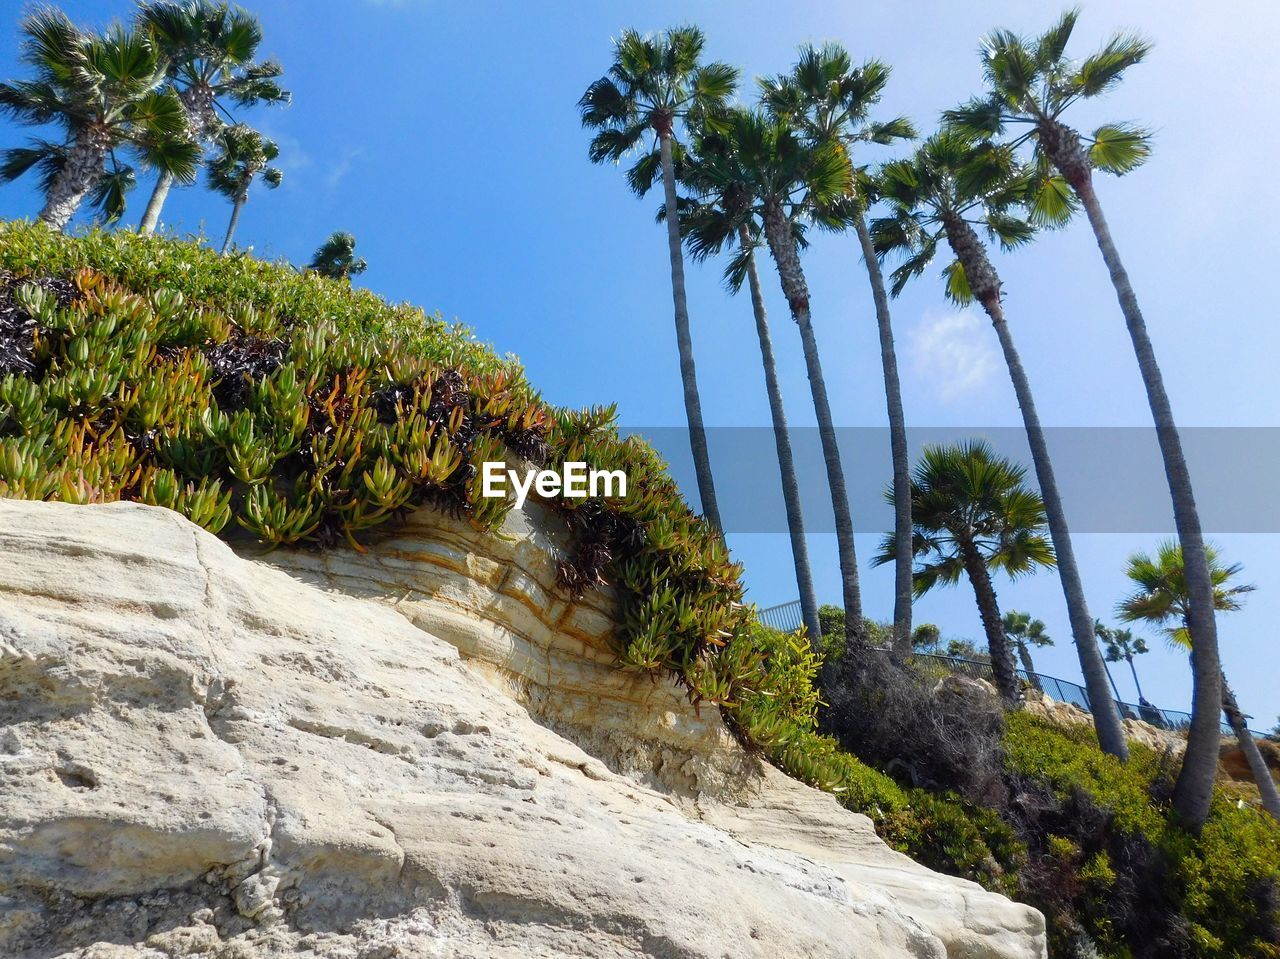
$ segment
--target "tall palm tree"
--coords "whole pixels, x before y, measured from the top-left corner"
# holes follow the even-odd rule
[[[666,219],[676,334],[690,442],[703,514],[718,530],[721,526],[699,396],[688,313],[678,214],[676,171],[680,127],[723,111],[737,84],[738,70],[723,63],[700,63],[705,39],[697,27],[679,27],[655,36],[643,36],[628,28],[614,43],[614,59],[607,74],[590,85],[578,103],[583,126],[598,130],[588,149],[592,163],[617,162],[649,141],[647,149],[628,173],[629,186],[643,197],[660,174],[663,183],[665,208],[674,214]]]
[[[1105,648],[1105,657],[1107,662],[1126,661],[1130,667],[1138,697],[1140,706],[1146,706],[1147,702],[1141,688],[1134,660],[1136,656],[1147,653],[1149,649],[1143,638],[1134,636],[1131,630],[1106,627],[1100,621],[1097,625],[1097,633]]]
[[[1144,622],[1158,626],[1174,646],[1193,655],[1199,639],[1191,615],[1193,606],[1182,547],[1175,541],[1165,541],[1159,544],[1154,555],[1138,552],[1130,557],[1126,572],[1136,589],[1117,606],[1118,615],[1126,622]],[[1250,732],[1234,694],[1224,674],[1221,683],[1220,710],[1224,711],[1257,783],[1264,807],[1275,819],[1280,820],[1280,793]],[[1234,611],[1242,608],[1242,597],[1256,588],[1253,584],[1232,583],[1243,569],[1240,564],[1222,565],[1214,547],[1206,544],[1206,555],[1213,592],[1214,608],[1219,611]]]
[[[1024,482],[1025,469],[1002,457],[983,441],[970,441],[962,444],[926,447],[912,474],[913,555],[921,560],[914,573],[914,591],[917,598],[938,585],[953,585],[966,575],[973,588],[987,640],[997,690],[1010,706],[1019,707],[1024,700],[990,572],[999,569],[1014,578],[1054,564],[1054,550],[1044,535],[1045,508],[1040,496]],[[887,534],[874,561],[878,566],[895,561],[896,534]]]
[[[1047,633],[1044,622],[1038,619],[1034,619],[1026,612],[1011,610],[1004,615],[1003,620],[1006,635],[1014,644],[1029,681],[1037,690],[1043,691],[1030,651],[1031,646],[1042,648],[1053,644],[1053,640]]]
[[[701,150],[696,160],[698,178],[712,189],[738,188],[758,222],[773,259],[790,312],[800,332],[833,507],[843,594],[847,644],[860,648],[866,640],[851,511],[835,429],[811,315],[809,292],[800,256],[804,226],[815,210],[848,194],[851,187],[851,172],[840,145],[830,142],[812,143],[785,121],[759,112],[739,109],[725,115],[720,123],[722,148]]]
[[[681,225],[692,257],[700,262],[729,249],[734,253],[723,274],[728,291],[737,294],[745,280],[748,284],[764,371],[803,622],[811,643],[819,643],[823,634],[806,541],[802,506],[789,431],[755,253],[760,244],[761,229],[749,187],[750,173],[733,167],[732,143],[725,137],[707,130],[695,138],[690,160],[683,165],[682,182],[696,197],[681,215]],[[707,176],[713,170],[720,175]]]
[[[1021,167],[1011,149],[979,141],[959,132],[946,129],[930,138],[912,158],[884,165],[878,186],[896,213],[871,225],[874,245],[879,256],[895,251],[906,260],[892,275],[892,289],[895,296],[934,259],[940,242],[945,240],[955,259],[945,270],[947,296],[959,304],[977,300],[991,320],[1004,355],[1020,409],[1057,556],[1060,579],[1100,746],[1107,752],[1125,759],[1128,750],[1117,706],[1108,689],[1107,675],[1094,631],[1094,619],[1088,609],[1051,460],[1029,382],[1004,314],[1000,278],[975,227],[984,229],[1008,249],[1030,240],[1034,228],[1018,214],[1035,181],[1031,172]]]
[[[22,60],[35,70],[35,79],[0,83],[0,108],[20,122],[35,125],[53,123],[62,128],[63,142],[36,141],[33,147],[7,151],[0,177],[7,181],[34,169],[40,173],[46,199],[38,218],[55,229],[63,229],[86,199],[106,200],[114,216],[123,210],[123,189],[132,182],[132,170],[126,170],[115,157],[121,147],[139,155],[146,164],[185,181],[194,178],[199,153],[186,137],[182,105],[176,95],[164,89],[165,63],[147,36],[114,25],[101,34],[82,32],[60,11],[46,7],[27,16],[22,23]],[[106,179],[108,196],[99,189]]]
[[[183,104],[189,138],[200,147],[211,143],[223,124],[219,111],[228,116],[226,100],[244,108],[259,103],[288,103],[291,95],[276,82],[283,70],[274,60],[256,61],[255,56],[263,38],[259,20],[239,7],[213,0],[144,0],[136,16],[137,28],[147,34],[167,63],[167,78]],[[140,234],[153,233],[174,179],[171,172],[162,168],[139,226]]]
[[[854,151],[864,143],[884,144],[917,136],[913,125],[903,117],[877,123],[870,119],[870,110],[881,99],[891,68],[874,59],[855,67],[847,50],[834,42],[818,48],[804,45],[790,74],[761,79],[762,100],[772,114],[796,124],[815,140],[836,142],[844,146],[852,173],[856,173]],[[855,189],[831,210],[843,214],[827,218],[827,223],[851,226],[858,239],[870,284],[878,327],[889,427],[895,501],[895,528],[899,551],[895,563],[895,589],[893,655],[901,662],[912,649],[912,576],[909,453],[890,310],[880,264],[874,253],[865,217],[868,201],[864,177],[853,177]]]
[[[366,259],[355,255],[356,239],[352,233],[339,231],[331,234],[316,251],[308,268],[330,278],[349,281],[351,276],[364,273],[368,266]]]
[[[273,189],[279,186],[283,178],[283,172],[269,164],[278,157],[278,149],[275,143],[242,123],[223,128],[217,137],[218,152],[208,163],[208,180],[210,188],[231,200],[233,206],[228,228],[220,251],[225,254],[229,249],[252,184],[259,176],[268,187]]]
[[[1221,672],[1209,562],[1188,468],[1157,359],[1138,301],[1110,232],[1093,184],[1093,169],[1120,175],[1138,167],[1150,153],[1148,133],[1129,124],[1106,124],[1087,137],[1063,121],[1064,112],[1080,100],[1101,96],[1119,83],[1127,69],[1145,59],[1151,45],[1133,34],[1116,34],[1099,51],[1077,63],[1066,58],[1066,48],[1079,14],[1070,9],[1043,35],[1031,41],[1008,31],[993,32],[981,50],[988,93],[945,115],[951,125],[990,136],[1000,135],[1009,124],[1023,131],[1014,143],[1031,140],[1041,163],[1056,170],[1059,176],[1048,180],[1037,202],[1037,214],[1053,217],[1063,213],[1072,193],[1082,203],[1108,270],[1127,325],[1151,408],[1170,492],[1179,540],[1186,556],[1191,619],[1198,640],[1192,652],[1193,682],[1192,722],[1183,766],[1174,789],[1174,804],[1188,824],[1197,829],[1207,819],[1217,763]]]

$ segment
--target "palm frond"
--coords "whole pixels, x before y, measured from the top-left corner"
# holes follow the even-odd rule
[[[1088,155],[1091,163],[1096,167],[1110,173],[1122,176],[1144,163],[1151,153],[1151,133],[1141,128],[1127,124],[1108,124],[1100,127],[1094,131]]]

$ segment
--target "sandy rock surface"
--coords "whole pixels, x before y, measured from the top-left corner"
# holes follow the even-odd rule
[[[451,595],[411,597],[417,611],[346,594],[246,558],[168,511],[128,504],[88,507],[0,500],[0,956],[79,959],[494,957],[1043,957],[1043,922],[1039,914],[965,882],[935,874],[886,849],[864,818],[744,756],[710,712],[694,713],[670,685],[629,677],[592,690],[587,666],[555,705],[560,666],[550,662],[535,684],[513,658],[499,666],[422,627],[431,617],[511,650],[523,642],[533,663],[550,650],[606,656],[587,632],[562,626],[608,612],[569,608],[548,592],[524,626],[466,605],[489,590],[477,570],[452,573]],[[553,620],[541,638],[530,623]]]

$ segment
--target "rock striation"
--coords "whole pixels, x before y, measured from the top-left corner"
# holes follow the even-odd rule
[[[426,514],[367,554],[241,556],[172,512],[124,503],[90,507],[0,500],[0,956],[79,959],[497,957],[1010,957],[1045,956],[1042,916],[968,882],[935,874],[884,847],[866,819],[748,757],[709,710],[694,711],[672,684],[615,670],[608,649],[612,614],[607,597],[571,604],[553,588],[557,539],[533,513],[511,518],[499,546],[481,546],[464,526]]]

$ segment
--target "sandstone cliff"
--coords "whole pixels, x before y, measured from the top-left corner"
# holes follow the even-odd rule
[[[91,507],[0,500],[0,955],[89,959],[485,957],[1043,957],[1040,914],[965,882],[932,873],[883,846],[865,819],[752,759],[736,745],[712,710],[695,711],[672,684],[615,670],[607,646],[611,612],[607,596],[571,605],[553,589],[556,536],[533,516],[512,517],[502,539],[478,540],[466,527],[427,513],[367,554],[283,554],[247,559],[169,511],[122,503]]]

